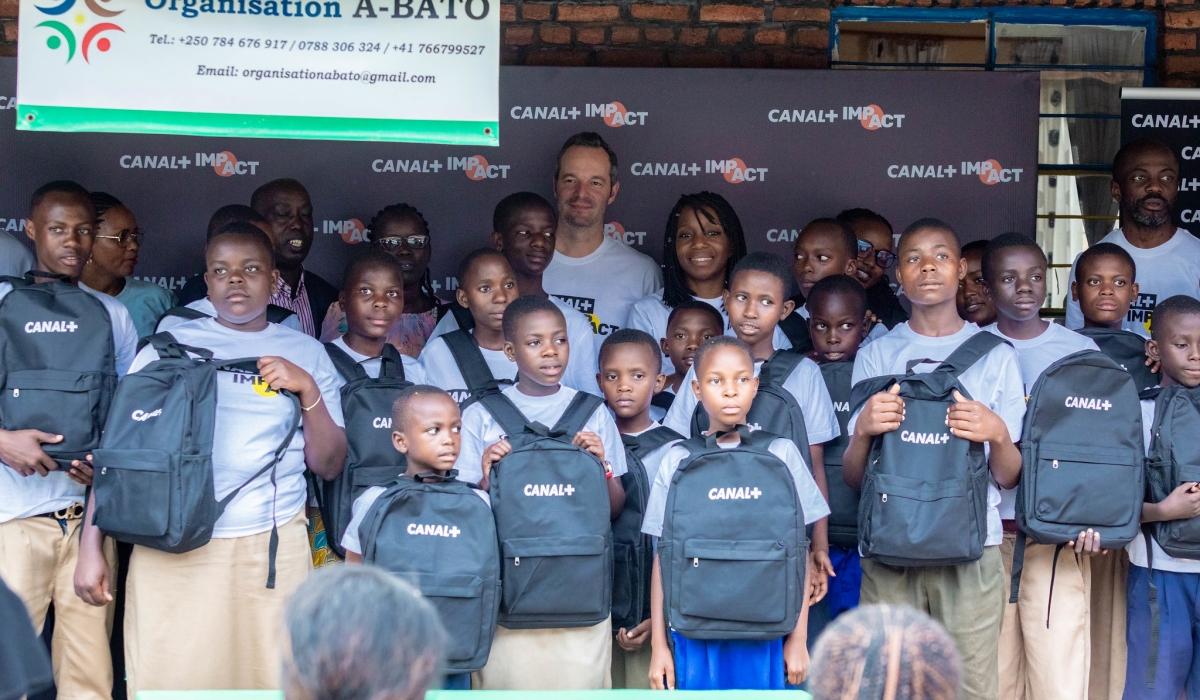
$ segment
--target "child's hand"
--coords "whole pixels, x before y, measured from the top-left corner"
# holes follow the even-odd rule
[[[828,577],[836,577],[828,552],[823,550],[815,550],[810,554],[809,597],[808,606],[814,605],[822,600],[828,594]]]
[[[601,438],[595,433],[588,431],[580,431],[575,436],[572,443],[595,456],[603,463],[605,460],[604,448]],[[610,469],[606,464],[605,470],[607,473]]]
[[[1189,519],[1200,515],[1200,483],[1194,482],[1185,482],[1173,490],[1171,494],[1158,505],[1160,520],[1164,521]]]
[[[868,399],[857,420],[854,432],[872,437],[898,429],[904,418],[904,400],[898,396],[900,388],[897,383],[885,392],[876,393]]]
[[[1156,374],[1160,373],[1160,363],[1158,359],[1147,357],[1145,362],[1145,366],[1149,367],[1152,373]]]
[[[266,382],[273,391],[283,389],[291,392],[306,402],[313,402],[320,398],[320,392],[315,381],[309,373],[284,358],[275,356],[264,356],[259,359],[257,364],[262,380]]]
[[[957,389],[953,395],[956,402],[949,407],[946,422],[954,436],[978,443],[992,443],[1011,442],[1007,426],[999,416],[981,402],[968,400]]]
[[[653,648],[652,653],[649,674],[651,688],[655,690],[674,690],[676,687],[675,668],[670,648]]]
[[[487,448],[482,457],[482,466],[483,478],[485,482],[489,479],[490,472],[495,463],[512,452],[511,444],[505,439],[501,439]]]
[[[0,460],[22,476],[26,477],[34,475],[45,476],[50,472],[58,469],[57,463],[45,453],[41,446],[43,444],[56,444],[62,442],[63,436],[31,429],[10,431],[0,430]]]
[[[641,650],[650,637],[651,631],[651,619],[646,619],[631,630],[620,628],[616,636],[616,640],[618,644],[623,650],[633,653]]]
[[[93,483],[93,470],[92,465],[93,459],[93,455],[87,454],[84,461],[78,460],[73,460],[68,475],[74,481],[85,486],[91,486]]]
[[[1073,547],[1076,554],[1085,554],[1089,556],[1094,556],[1100,554],[1107,554],[1109,550],[1103,550],[1100,548],[1101,538],[1100,534],[1091,529],[1081,531],[1081,533],[1075,540],[1068,542],[1068,546]]]
[[[110,590],[112,575],[101,548],[97,547],[80,546],[74,576],[74,585],[75,593],[85,602],[93,606],[102,607],[112,602],[114,598]]]
[[[806,635],[789,634],[786,638],[784,643],[783,654],[787,683],[794,686],[803,683],[807,677],[810,661],[809,653],[806,644]]]

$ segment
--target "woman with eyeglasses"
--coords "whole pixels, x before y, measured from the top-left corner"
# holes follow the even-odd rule
[[[864,208],[853,208],[842,211],[836,218],[851,227],[858,240],[858,253],[855,278],[866,289],[868,300],[867,309],[890,330],[900,323],[908,320],[908,316],[891,286],[887,277],[887,270],[895,264],[896,258],[893,248],[893,230],[887,219],[874,211]]]
[[[429,227],[423,215],[414,207],[406,203],[388,205],[378,212],[367,227],[370,245],[387,253],[398,261],[403,271],[404,310],[396,324],[389,333],[387,340],[400,352],[415,358],[419,356],[424,346],[447,307],[435,295],[429,270],[432,248]],[[327,342],[343,335],[347,330],[344,312],[336,301],[330,308],[322,327],[321,340]]]
[[[155,284],[132,277],[145,234],[138,226],[133,212],[114,196],[104,192],[91,192],[90,196],[97,215],[97,222],[91,256],[84,269],[81,280],[86,286],[114,297],[128,309],[140,338],[153,334],[157,323],[166,311],[176,305],[175,294]]]

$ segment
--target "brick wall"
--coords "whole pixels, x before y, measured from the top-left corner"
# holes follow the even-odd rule
[[[1200,32],[1200,5],[1197,0],[836,0],[589,0],[582,2],[549,2],[542,0],[505,0],[500,4],[503,65],[827,68],[828,26],[832,4],[916,7],[965,7],[1002,5],[1150,9],[1159,13],[1159,85],[1193,87],[1200,85],[1200,52],[1196,35]],[[17,0],[0,0],[0,57],[17,55]]]

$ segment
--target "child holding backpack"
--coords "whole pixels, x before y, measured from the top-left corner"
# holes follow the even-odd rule
[[[373,563],[401,576],[408,576],[439,611],[449,637],[445,690],[470,690],[470,673],[482,667],[489,654],[499,601],[499,565],[495,529],[486,492],[457,480],[453,469],[460,450],[462,421],[458,406],[446,392],[430,385],[414,385],[400,393],[391,411],[392,443],[406,460],[406,471],[387,485],[370,486],[354,501],[353,517],[341,542],[348,564]],[[461,584],[479,578],[479,586]]]
[[[1021,454],[1014,442],[1020,437],[1025,406],[1018,356],[1012,348],[959,317],[956,306],[957,285],[966,273],[955,232],[945,222],[922,218],[901,234],[896,276],[912,306],[912,318],[860,350],[853,371],[855,414],[848,425],[851,437],[843,457],[844,480],[870,503],[870,532],[859,531],[863,576],[861,601],[912,605],[939,620],[953,637],[963,659],[965,696],[970,700],[996,700],[999,688],[998,651],[1006,588],[999,547],[1004,537],[998,512],[999,488],[1015,487],[1021,471]],[[903,388],[912,399],[899,396]]]
[[[97,221],[87,190],[72,181],[54,181],[34,191],[24,229],[37,250],[34,269],[54,276],[0,282],[0,354],[3,358],[0,453],[0,575],[25,604],[35,631],[41,632],[49,607],[54,605],[56,619],[51,651],[55,683],[61,696],[102,700],[110,698],[113,678],[109,646],[112,595],[88,602],[77,596],[72,582],[80,550],[79,544],[86,487],[92,483],[91,453],[96,448],[117,377],[126,373],[136,351],[137,331],[124,304],[79,282],[91,249]],[[66,373],[95,390],[91,401],[74,392],[52,390]],[[116,566],[112,542],[96,553],[102,567]],[[42,390],[26,393],[27,404],[20,401],[21,388]]]
[[[285,600],[313,569],[304,512],[307,496],[304,468],[327,480],[338,476],[347,455],[336,371],[319,341],[266,320],[267,303],[278,277],[271,240],[252,224],[228,227],[207,244],[205,280],[218,317],[193,320],[173,328],[171,334],[180,344],[209,351],[217,358],[257,357],[258,374],[218,371],[212,450],[212,484],[219,499],[236,493],[216,522],[208,543],[177,555],[146,546],[134,546],[128,577],[125,636],[129,696],[140,690],[277,687],[280,670],[279,626]],[[84,600],[101,603],[110,593],[111,573],[99,553],[105,533],[88,519],[75,584]],[[160,358],[153,344],[137,354],[131,375]],[[166,405],[161,412],[135,410],[131,421],[175,420]],[[297,412],[279,390],[291,392],[298,400],[303,424],[285,444]],[[136,503],[131,493],[123,508],[144,508],[148,519],[167,503]],[[98,480],[91,504],[100,504]],[[275,463],[269,479],[261,469]],[[106,433],[118,432],[110,419]]]
[[[461,481],[483,483],[491,494],[501,548],[504,587],[500,618],[488,664],[476,675],[473,685],[485,689],[603,689],[611,687],[611,521],[621,513],[625,495],[619,479],[626,471],[623,445],[613,420],[599,398],[560,384],[571,355],[566,322],[556,303],[536,295],[516,298],[503,312],[504,353],[517,364],[517,384],[483,397],[463,412],[462,450],[455,465]]]
[[[763,431],[749,432],[745,422],[759,384],[750,347],[736,339],[722,336],[705,341],[695,357],[693,389],[709,417],[709,431],[668,448],[652,486],[642,532],[660,538],[652,575],[652,657],[649,680],[655,689],[779,689],[804,682],[809,660],[806,644],[808,601],[806,525],[825,517],[830,512],[795,444]]]
[[[627,472],[621,479],[626,496],[623,512],[613,524],[614,558],[613,624],[614,638],[612,671],[614,688],[649,689],[650,638],[650,572],[652,567],[653,545],[651,538],[640,531],[650,489],[666,451],[683,437],[651,418],[652,398],[665,382],[659,349],[650,334],[633,328],[617,329],[605,339],[600,348],[600,370],[598,382],[624,441]]]

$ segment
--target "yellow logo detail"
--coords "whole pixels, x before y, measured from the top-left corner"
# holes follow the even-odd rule
[[[260,395],[264,397],[271,397],[276,396],[278,392],[272,390],[267,382],[257,375],[252,382],[253,389]]]

